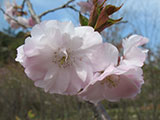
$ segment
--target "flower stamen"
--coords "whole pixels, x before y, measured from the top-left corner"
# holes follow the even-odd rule
[[[61,66],[62,65],[66,62],[66,57],[64,55],[59,61]]]
[[[60,49],[58,49],[58,52],[54,52],[54,54],[53,61],[51,62],[53,62],[59,66],[60,68],[64,68],[68,67],[72,65],[72,62],[74,62],[74,58],[72,61],[70,57],[71,56],[71,52],[70,54],[69,52],[65,50],[66,51],[60,51]]]
[[[101,84],[105,84],[106,83],[109,88],[112,88],[115,87],[113,88],[117,87],[120,79],[119,76],[112,75],[107,77],[101,82]]]

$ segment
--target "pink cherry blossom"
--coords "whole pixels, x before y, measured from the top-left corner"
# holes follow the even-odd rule
[[[21,26],[22,25],[28,27],[29,27],[29,24],[28,19],[25,18],[21,16],[18,16],[17,19],[17,21],[15,21],[11,19],[9,23],[11,27],[11,28],[16,29],[20,28]]]
[[[93,6],[93,0],[89,0],[86,2],[82,1],[77,3],[80,7],[82,13],[86,13],[91,11]],[[98,0],[98,4],[100,4],[105,0]]]
[[[10,23],[12,19],[8,16],[14,17],[16,14],[16,8],[15,10],[16,3],[14,2],[12,3],[8,0],[6,0],[5,3],[5,10],[6,14],[4,14],[4,17],[8,23]],[[5,15],[7,14],[10,16]]]
[[[98,44],[102,43],[102,39],[101,35],[97,32],[95,32],[93,28],[88,26],[78,27],[74,27],[71,22],[60,22],[53,20],[45,21],[39,24],[34,26],[31,32],[31,37],[29,37],[25,40],[25,44],[21,46],[17,49],[18,54],[17,55],[16,61],[20,62],[23,66],[25,68],[25,72],[29,78],[33,80],[36,86],[42,88],[47,92],[53,93],[64,94],[75,95],[88,84],[89,81],[92,80],[93,74],[91,59],[90,58],[91,54],[90,49],[94,46]]]
[[[21,27],[22,27],[22,25],[26,27],[26,28],[31,27],[33,27],[35,25],[35,21],[31,18],[33,17],[27,18],[26,18],[23,16],[17,16],[18,11],[17,10],[15,7],[17,6],[15,2],[12,2],[12,3],[8,0],[6,0],[5,3],[5,11],[6,15],[5,13],[4,17],[6,20],[10,25],[13,29],[17,29]],[[13,18],[16,20],[11,19]]]
[[[105,99],[113,102],[118,101],[123,98],[134,98],[139,92],[140,94],[142,84],[144,83],[142,73],[143,75],[142,69],[140,68],[132,68],[125,72],[117,69],[112,66],[113,67],[109,66],[102,74],[98,73],[96,73],[94,79],[80,94],[80,96],[84,99],[94,103],[96,103],[100,101]]]
[[[10,26],[14,29],[18,29],[18,28],[22,27],[22,25],[26,27],[27,28],[34,26],[34,24],[35,24],[31,18],[28,19],[24,17],[20,16],[19,15],[16,19],[17,21],[11,19],[9,22]]]
[[[18,18],[17,16],[17,19],[18,23],[19,23],[25,26],[26,27],[33,27],[35,24],[35,22],[31,17],[28,19],[24,17],[19,16]]]
[[[18,29],[20,26],[16,21],[12,20],[10,20],[10,23],[9,21],[11,28],[16,29]]]
[[[32,27],[37,23],[35,21],[31,16],[28,20],[28,25]]]
[[[124,40],[123,43],[124,52],[123,53],[123,59],[120,60],[120,63],[118,63],[118,57],[117,49],[111,45],[109,47],[107,43],[103,45],[103,49],[99,46],[94,50],[98,52],[96,54],[96,52],[91,56],[95,56],[99,57],[98,51],[100,53],[101,53],[102,58],[99,63],[103,63],[103,66],[98,66],[102,68],[103,69],[97,68],[99,69],[95,69],[94,68],[95,72],[93,79],[79,94],[80,97],[91,102],[96,103],[100,101],[105,99],[111,101],[117,101],[123,98],[134,98],[139,92],[140,94],[142,84],[144,83],[143,78],[143,72],[141,68],[146,57],[146,51],[148,51],[141,48],[137,48],[141,45],[142,45],[148,41],[148,39],[138,35],[134,35]],[[132,49],[139,52],[134,54],[133,53]],[[128,57],[131,53],[132,56],[130,58]],[[105,52],[102,52],[102,50],[105,50]],[[108,64],[104,64],[105,61]],[[140,58],[139,54],[140,55],[142,56]]]

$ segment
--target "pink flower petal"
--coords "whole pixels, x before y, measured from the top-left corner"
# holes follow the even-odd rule
[[[148,39],[144,37],[137,35],[133,35],[131,36],[127,39],[124,39],[123,41],[123,45],[122,43],[124,50],[124,54],[123,52],[124,56],[123,54],[124,57],[122,61],[121,60],[121,64],[124,64],[133,66],[142,67],[146,58],[148,50],[145,50],[138,47],[142,45],[143,45],[148,42]]]

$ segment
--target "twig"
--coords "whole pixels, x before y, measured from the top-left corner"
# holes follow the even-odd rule
[[[40,18],[38,17],[33,9],[32,5],[30,1],[31,0],[26,0],[27,5],[32,18],[37,22],[35,23],[40,23]]]
[[[27,27],[24,25],[20,23],[14,18],[12,17],[8,14],[0,7],[0,9],[2,12],[2,13],[6,15],[14,21],[19,25],[26,29]]]
[[[88,102],[87,102],[89,106],[92,110],[94,113],[94,118],[97,120],[100,118],[103,120],[111,120],[110,116],[109,116],[104,107],[100,102],[96,104],[95,104]]]
[[[75,1],[76,0],[69,0],[68,2],[61,6],[50,10],[46,11],[39,15],[39,19],[40,18],[45,15],[51,12],[54,12],[58,10],[66,8],[70,8],[73,9],[73,10],[78,12],[78,10],[72,6],[68,5],[71,3]]]
[[[100,117],[100,115],[98,111],[97,112],[97,108],[94,104],[87,101],[86,103],[87,103],[89,107],[93,112],[94,114],[93,113],[94,117],[94,120],[98,120]]]
[[[22,5],[21,11],[23,11],[26,0],[23,0],[22,4],[21,7]]]
[[[74,6],[66,6],[69,8],[77,12],[81,12],[74,7]]]

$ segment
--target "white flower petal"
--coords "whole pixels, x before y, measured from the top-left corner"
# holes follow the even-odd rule
[[[87,77],[87,73],[86,66],[82,63],[76,62],[78,63],[74,64],[76,71],[77,74],[82,81],[85,82]],[[84,70],[84,68],[85,68],[85,69]]]
[[[121,64],[124,64],[134,66],[140,67],[143,66],[145,60],[147,55],[148,50],[145,50],[138,47],[142,45],[143,45],[148,42],[148,39],[139,35],[134,35],[130,36],[128,39],[124,39],[122,45],[124,49],[123,55],[124,57],[121,62]]]
[[[92,53],[91,60],[92,62],[94,67],[94,71],[101,71],[105,70],[108,66],[113,65],[113,66],[117,65],[118,59],[118,55],[119,53],[116,47],[111,44],[107,43],[103,43],[105,44],[100,44],[92,48],[93,55]]]
[[[17,53],[19,53],[16,58],[15,60],[18,62],[20,62],[22,65],[24,61],[23,58],[24,60],[24,50],[23,49],[24,45],[21,45],[21,46],[17,48]]]
[[[101,35],[97,32],[94,32],[94,29],[92,27],[86,26],[81,26],[83,27],[79,27],[75,28],[75,37],[77,35],[82,38],[84,38],[82,40],[83,44],[84,45],[80,47],[83,49],[84,49],[94,46],[92,45],[96,45],[99,44],[103,42]]]

